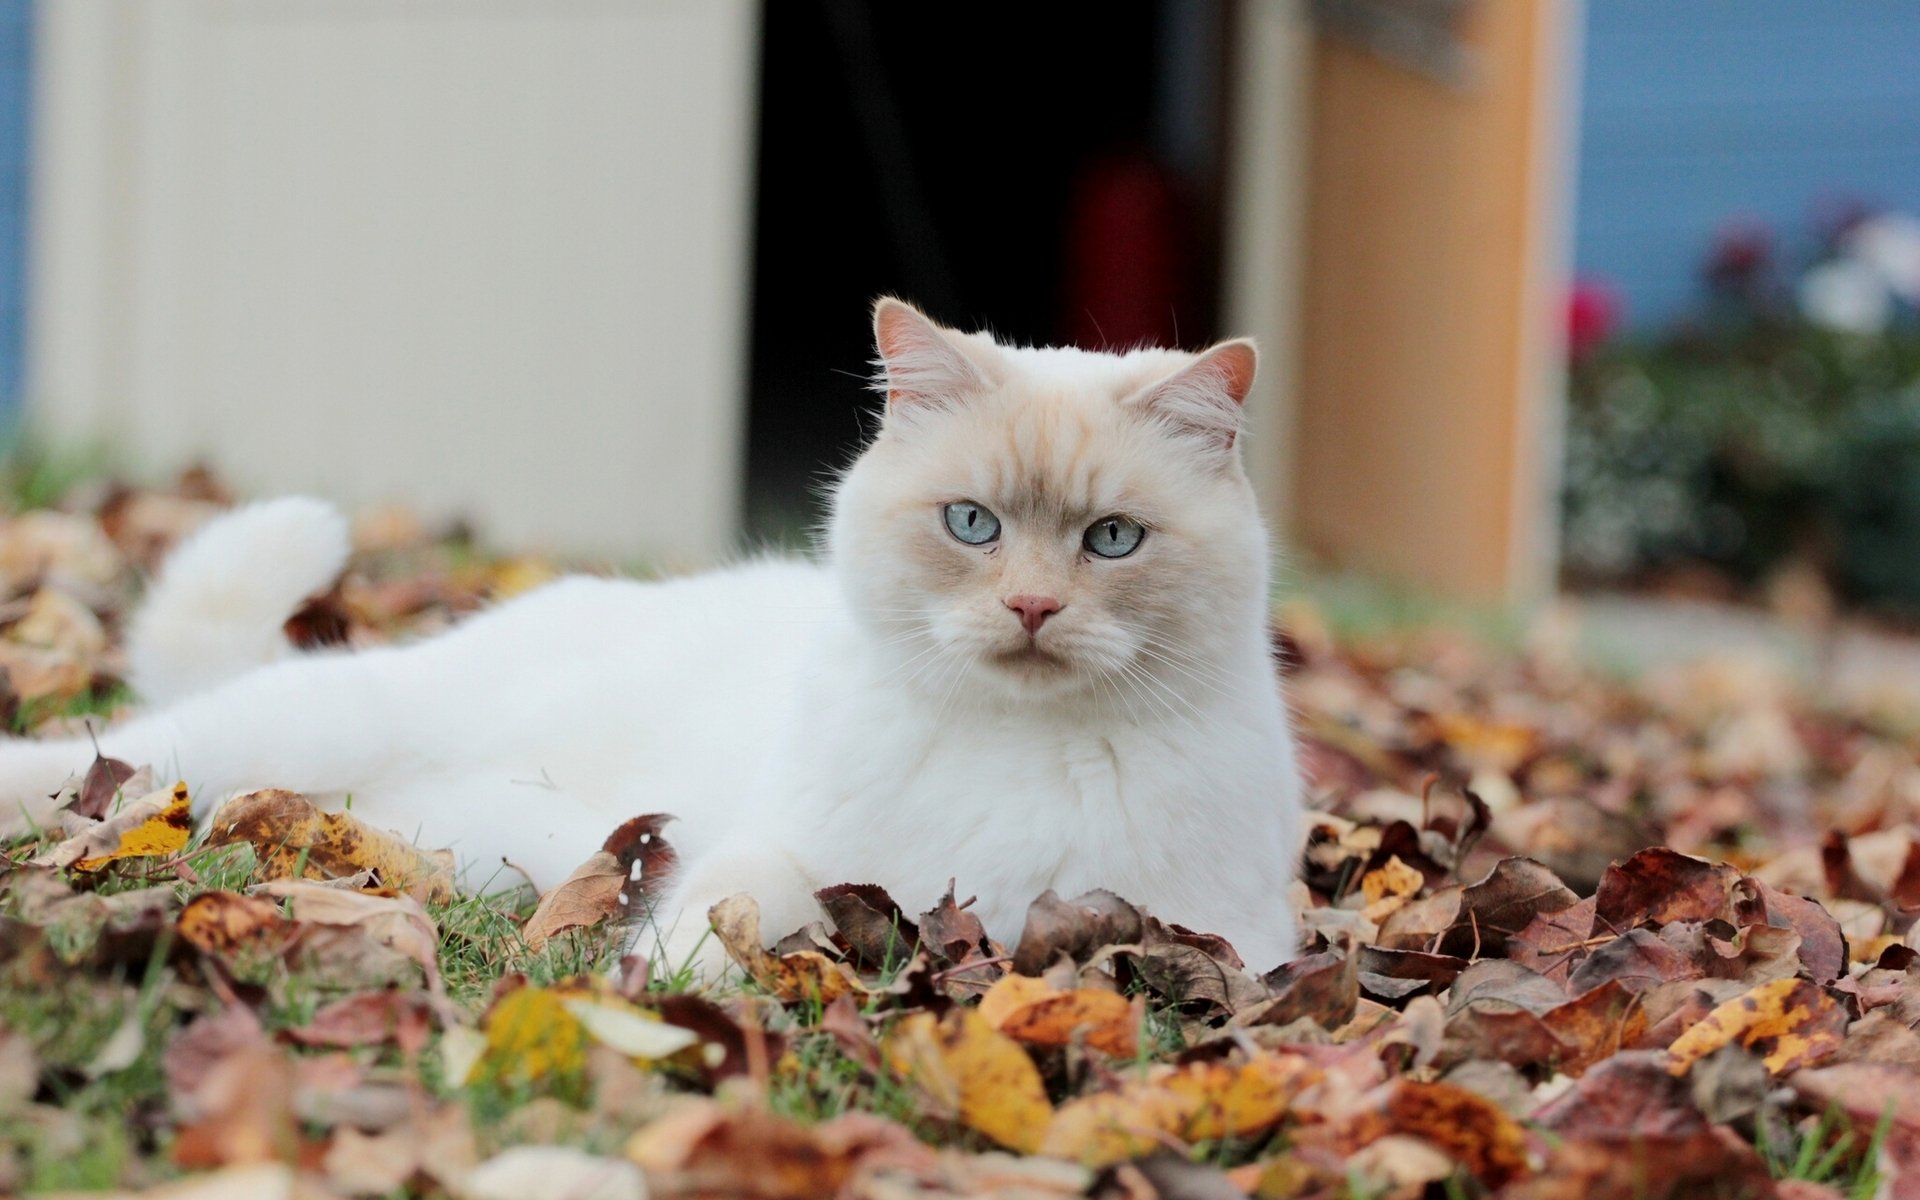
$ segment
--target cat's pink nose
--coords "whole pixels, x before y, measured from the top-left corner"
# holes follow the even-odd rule
[[[1028,595],[1014,595],[1005,600],[1006,606],[1019,615],[1022,625],[1030,635],[1037,634],[1047,617],[1061,610],[1063,606],[1060,601],[1051,597]]]

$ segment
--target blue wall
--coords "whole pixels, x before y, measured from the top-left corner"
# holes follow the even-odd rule
[[[0,415],[13,409],[20,384],[25,310],[24,270],[26,245],[25,221],[27,200],[32,0],[0,0]]]
[[[1762,218],[1795,242],[1809,235],[1811,210],[1823,199],[1855,198],[1920,214],[1920,3],[1915,0],[1589,0],[1576,221],[1577,270],[1612,282],[1626,297],[1629,320],[1639,326],[1669,318],[1698,296],[1698,266],[1723,220],[1741,214]]]

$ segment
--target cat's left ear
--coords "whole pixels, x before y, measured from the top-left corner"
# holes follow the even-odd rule
[[[1244,422],[1244,403],[1255,378],[1258,356],[1253,340],[1242,338],[1216,344],[1179,372],[1147,389],[1134,403],[1179,432],[1199,438],[1223,452],[1231,449]]]

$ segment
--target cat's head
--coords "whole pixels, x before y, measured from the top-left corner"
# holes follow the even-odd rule
[[[1022,699],[1082,692],[1146,713],[1217,680],[1219,662],[1263,626],[1268,573],[1267,543],[1236,444],[1257,355],[1250,341],[1229,341],[1198,354],[1152,348],[1121,354],[1002,346],[988,336],[946,330],[904,302],[883,298],[874,309],[880,388],[888,397],[879,434],[839,483],[829,535],[835,569],[862,624],[912,687]]]

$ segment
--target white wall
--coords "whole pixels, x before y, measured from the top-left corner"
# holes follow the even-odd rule
[[[434,514],[470,513],[496,539],[623,556],[711,557],[734,535],[742,462],[756,18],[751,0],[60,0],[40,7],[28,404],[37,426],[62,441],[105,436],[128,463],[163,470],[205,456],[246,491],[313,490],[351,502],[404,499]]]

